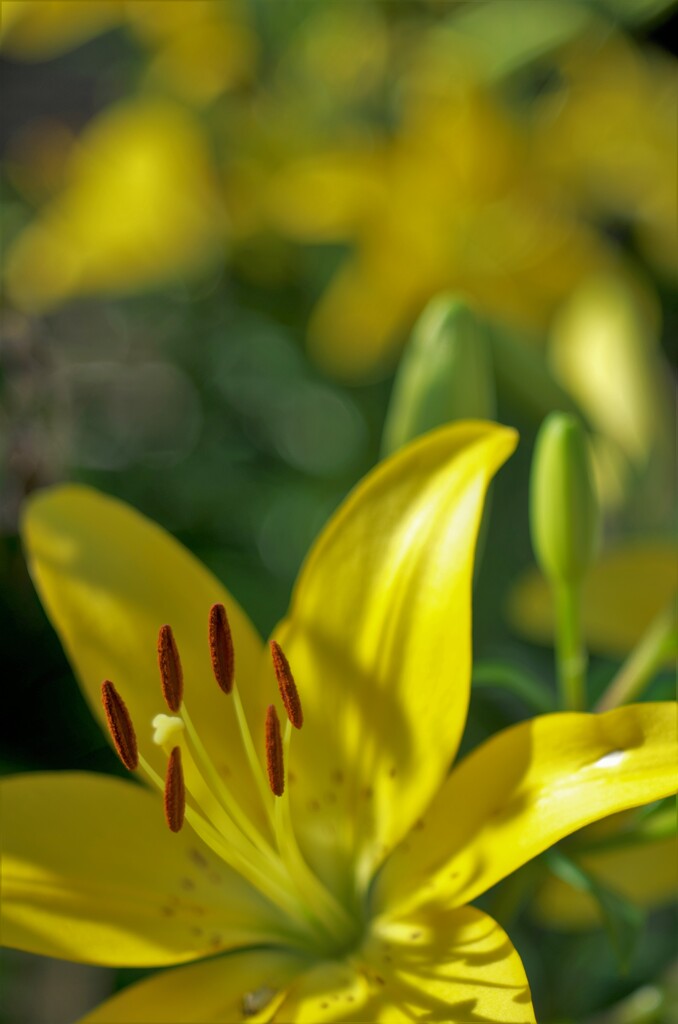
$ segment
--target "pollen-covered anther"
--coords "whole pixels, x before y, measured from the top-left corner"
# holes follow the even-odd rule
[[[287,659],[279,644],[274,639],[270,644],[271,655],[282,701],[291,724],[299,730],[303,724],[303,712],[297,687]]]
[[[234,684],[234,649],[231,631],[224,604],[215,604],[210,608],[209,619],[209,644],[213,673],[218,684],[224,693],[230,694]]]
[[[166,821],[171,831],[176,833],[180,831],[183,825],[185,810],[185,788],[180,747],[174,747],[169,757],[165,779],[164,796],[164,805]]]
[[[130,771],[138,768],[138,748],[136,736],[130,715],[125,703],[112,682],[107,680],[102,683],[101,690],[102,703],[106,717],[109,731],[118,754],[122,762]]]
[[[171,626],[166,624],[159,629],[157,649],[163,696],[170,711],[177,712],[180,708],[183,696],[183,672],[177,645]]]
[[[282,796],[284,789],[284,774],[283,751],[280,724],[276,710],[273,705],[269,705],[267,712],[265,726],[266,757],[269,782],[272,792],[277,796]]]

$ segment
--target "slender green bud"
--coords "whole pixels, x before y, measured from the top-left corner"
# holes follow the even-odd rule
[[[532,464],[530,494],[530,510],[532,542],[537,560],[543,572],[554,583],[574,584],[580,581],[594,558],[599,529],[599,508],[593,477],[588,439],[581,423],[575,415],[555,412],[547,417],[539,432]]]
[[[490,348],[489,328],[467,304],[449,294],[443,294],[432,300],[420,316],[400,363],[385,424],[382,445],[382,455],[388,455],[422,433],[451,421],[462,419],[492,419],[495,414],[495,390]]]

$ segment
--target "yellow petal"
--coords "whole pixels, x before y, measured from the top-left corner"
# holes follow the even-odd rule
[[[382,239],[374,251],[364,249],[342,266],[326,289],[313,312],[309,328],[309,349],[313,358],[332,375],[348,381],[360,381],[384,374],[394,362],[401,340],[402,328],[411,324],[430,297],[436,293],[436,281],[421,282],[413,265],[402,259],[384,258],[379,248],[389,250],[389,237]]]
[[[415,831],[411,833],[386,864],[378,882],[378,901],[381,905],[404,901],[422,901],[443,894],[452,906],[468,902],[565,836],[602,817],[664,797],[678,791],[678,739],[676,733],[676,702],[630,705],[602,715],[566,713],[542,716],[510,728],[491,738],[455,768]]]
[[[535,1021],[529,986],[521,960],[507,935],[492,918],[472,907],[454,908],[434,906],[384,920],[374,926],[375,936],[371,944],[372,962],[385,983],[382,987],[382,999],[412,1012],[401,1019],[443,1020],[452,1022],[491,1021],[497,1024],[531,1024]],[[390,1023],[396,1019],[386,1012],[375,1019]]]
[[[465,721],[469,693],[473,551],[487,484],[517,443],[514,431],[488,423],[468,422],[432,432],[380,465],[352,494],[321,535],[302,570],[287,619],[276,634],[289,658],[301,695],[306,724],[293,737],[290,766],[292,810],[302,840],[320,871],[350,885],[356,857],[360,882],[367,883],[371,871],[416,820],[441,783],[454,756]]]
[[[628,544],[605,553],[591,569],[583,584],[582,603],[583,628],[587,644],[594,652],[617,656],[626,654],[637,644],[654,619],[668,604],[678,589],[678,547],[671,542],[650,541]],[[550,643],[553,637],[554,613],[551,591],[547,583],[536,570],[529,570],[519,581],[510,596],[508,611],[510,622],[517,631],[535,642]]]
[[[530,1024],[534,1021],[529,988],[520,958],[505,933],[491,918],[472,908],[453,909],[436,907],[399,917],[376,921],[366,942],[351,963],[326,963],[299,978],[273,1019],[278,1024],[326,1024],[340,1022],[393,1024],[415,1020],[433,1020],[450,1022],[491,1021],[500,1024]]]
[[[263,1024],[271,1019],[289,983],[304,967],[304,961],[292,954],[271,950],[255,950],[231,955],[157,974],[123,990],[82,1019],[79,1024],[169,1024],[219,1024],[246,1021],[250,1024]]]
[[[3,821],[2,891],[2,931],[4,944],[39,954],[91,963],[137,966],[162,965],[197,959],[228,948],[265,941],[278,934],[280,920],[271,906],[207,849],[189,828],[177,835],[168,832],[159,795],[132,783],[107,776],[73,772],[26,775],[3,779],[1,786]]]
[[[267,210],[276,228],[294,238],[316,241],[333,241],[344,238],[351,238],[367,215],[383,202],[383,180],[378,153],[356,147],[348,152],[339,151],[305,158],[290,163],[274,177],[268,196]]]
[[[637,906],[651,908],[670,902],[678,892],[678,862],[676,838],[672,836],[650,841],[631,842],[616,847],[574,855],[573,860],[603,885],[620,894]],[[602,925],[602,920],[596,900],[586,892],[575,889],[554,875],[549,875],[535,893],[534,910],[539,920],[547,926],[564,929],[583,929]]]
[[[143,99],[118,105],[106,110],[85,131],[75,147],[67,172],[68,185],[15,240],[6,257],[7,287],[14,301],[25,310],[49,309],[76,295],[135,291],[202,271],[206,263],[220,255],[224,230],[224,216],[208,151],[198,127],[181,106],[164,100]]]
[[[628,282],[617,275],[594,275],[582,283],[559,311],[553,325],[550,347],[550,359],[558,380],[575,399],[593,427],[606,437],[614,440],[632,462],[643,465],[658,442],[662,431],[670,433],[671,414],[667,408],[667,397],[658,349],[657,304],[653,294],[642,289],[632,277]]]
[[[166,709],[161,693],[156,651],[159,626],[169,622],[174,631],[185,675],[184,701],[202,741],[231,788],[254,816],[259,806],[231,699],[222,693],[213,677],[208,646],[208,615],[211,604],[221,601],[227,609],[233,633],[237,679],[252,729],[262,736],[265,708],[271,697],[258,688],[261,643],[252,625],[232,597],[198,561],[163,530],[121,502],[82,486],[66,486],[40,492],[28,502],[23,519],[23,537],[31,573],[45,608],[57,630],[94,714],[104,723],[99,690],[103,679],[112,679],[127,705],[136,729],[140,749],[156,771],[164,776],[167,756],[152,741],[152,719]],[[185,764],[189,789],[193,780],[190,765]]]

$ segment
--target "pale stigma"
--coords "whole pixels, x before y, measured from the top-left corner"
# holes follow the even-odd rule
[[[177,716],[170,716],[161,713],[153,717],[152,724],[154,731],[153,738],[153,742],[164,749],[167,745],[171,747],[176,746],[179,742],[180,737],[185,728],[185,724],[181,717]]]

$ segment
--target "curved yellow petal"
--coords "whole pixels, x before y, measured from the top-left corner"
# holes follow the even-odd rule
[[[416,829],[389,859],[377,884],[377,901],[382,905],[444,897],[451,905],[465,904],[569,833],[610,814],[657,800],[678,791],[677,703],[673,702],[626,706],[602,715],[567,713],[542,716],[513,727],[491,738],[456,767]]]
[[[188,828],[176,836],[168,831],[158,795],[130,782],[85,772],[25,775],[4,779],[0,786],[3,822],[2,891],[2,943],[42,955],[108,965],[148,966],[170,964],[197,959],[228,948],[270,941],[279,933],[280,918],[268,903],[207,849]]]
[[[361,956],[348,960],[322,962],[303,974],[291,985],[285,998],[272,1019],[275,1024],[327,1024],[334,1022],[349,1024],[374,1020],[372,998],[374,994],[375,984],[371,983]]]
[[[169,1024],[231,1024],[246,1021],[250,1024],[263,1024],[270,1021],[291,980],[304,968],[306,962],[293,954],[275,950],[255,950],[241,952],[157,974],[123,990],[82,1019],[79,1024]]]
[[[521,960],[507,935],[493,919],[475,908],[451,908],[440,905],[432,906],[378,921],[374,927],[369,952],[369,963],[382,979],[381,994],[384,1012],[372,1019],[388,1023],[402,1019],[389,1013],[389,1006],[398,1007],[403,1013],[402,1020],[437,1020],[462,1023],[473,1020],[505,1024],[534,1024],[535,1019],[529,986]]]
[[[368,883],[371,871],[414,823],[442,781],[455,754],[466,718],[471,658],[471,587],[474,545],[489,479],[516,446],[515,432],[489,423],[465,422],[430,433],[380,465],[356,489],[322,533],[301,572],[288,617],[276,633],[290,661],[301,695],[306,723],[292,738],[290,768],[292,812],[302,843],[321,874],[352,887],[356,869],[359,887]]]
[[[224,212],[209,152],[198,125],[179,104],[164,100],[147,98],[122,103],[104,111],[87,127],[72,150],[65,187],[13,241],[6,258],[6,283],[13,300],[23,309],[33,311],[51,309],[76,295],[133,292],[185,276],[195,276],[222,253],[225,223]]]
[[[165,776],[166,754],[152,742],[152,719],[167,710],[161,692],[156,654],[158,630],[165,622],[173,626],[185,675],[184,702],[215,765],[253,817],[260,808],[231,699],[221,692],[213,677],[208,644],[208,616],[211,603],[222,602],[228,611],[234,639],[237,681],[252,729],[263,737],[264,712],[270,698],[259,685],[261,643],[249,620],[221,584],[184,548],[160,528],[122,502],[75,484],[39,492],[27,504],[23,518],[23,537],[30,570],[44,606],[61,639],[94,714],[104,723],[100,694],[101,680],[112,679],[129,708],[142,753],[161,776]],[[185,763],[189,789],[194,781],[191,765]]]
[[[451,1022],[485,1021],[497,1024],[533,1024],[534,1019],[529,988],[521,960],[505,933],[491,918],[473,908],[451,909],[438,906],[396,917],[379,919],[370,927],[370,933],[361,949],[347,960],[321,964],[292,983],[288,994],[272,1019],[277,1024],[365,1024],[394,1024],[415,1020],[433,1020]]]
[[[651,908],[671,902],[678,894],[678,843],[675,836],[648,841],[634,842],[616,847],[574,855],[573,860],[603,885],[615,891],[637,906]],[[536,916],[543,924],[560,929],[584,929],[603,925],[597,901],[586,892],[575,889],[554,875],[549,875],[539,887],[534,898],[533,908]]]
[[[597,653],[619,656],[628,653],[639,641],[656,616],[667,606],[678,589],[678,545],[667,540],[627,544],[604,554],[592,568],[584,581],[582,595],[583,629],[588,646]],[[550,587],[537,570],[529,570],[518,582],[510,595],[508,613],[511,624],[519,633],[538,643],[551,643],[554,635],[554,610]]]

